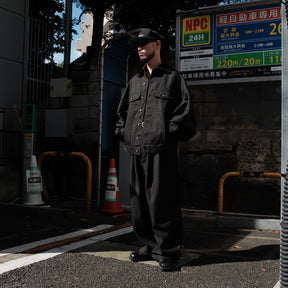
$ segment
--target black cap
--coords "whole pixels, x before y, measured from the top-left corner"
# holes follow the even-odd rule
[[[162,42],[164,39],[164,37],[162,35],[155,31],[151,29],[147,28],[141,28],[136,36],[131,39],[130,39],[128,43],[130,47],[135,48],[136,48],[141,45],[146,45],[147,43],[159,40]]]

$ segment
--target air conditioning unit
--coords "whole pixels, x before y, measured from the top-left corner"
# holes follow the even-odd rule
[[[53,78],[52,80],[51,78],[50,93],[50,97],[54,98],[57,97],[71,97],[72,95],[72,80],[71,80],[67,78]]]

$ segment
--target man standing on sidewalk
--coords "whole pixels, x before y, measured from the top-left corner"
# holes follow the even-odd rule
[[[139,34],[128,42],[130,46],[137,49],[140,60],[144,66],[140,72],[131,78],[122,96],[118,109],[119,120],[116,125],[116,134],[124,142],[131,159],[130,185],[131,191],[132,218],[134,230],[139,239],[143,242],[144,246],[137,251],[131,253],[130,260],[136,262],[154,259],[158,261],[160,268],[164,271],[171,271],[175,269],[177,260],[181,257],[182,234],[181,193],[177,190],[178,172],[178,140],[185,141],[194,136],[196,128],[193,106],[191,102],[190,96],[184,81],[180,74],[162,63],[160,54],[163,37],[154,30],[146,28],[139,30]]]

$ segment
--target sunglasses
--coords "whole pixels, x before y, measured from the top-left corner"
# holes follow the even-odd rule
[[[149,43],[154,42],[157,40],[152,40],[145,39],[137,41],[137,42],[135,46],[136,48],[140,46],[144,46],[148,44]]]

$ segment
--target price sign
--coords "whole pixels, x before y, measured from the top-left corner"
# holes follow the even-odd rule
[[[277,50],[275,51],[270,51],[264,52],[264,64],[268,65],[281,64],[282,62],[282,55],[281,50]]]
[[[211,8],[206,10],[210,12],[205,14],[205,9],[202,10],[203,16],[201,13],[194,16],[185,14],[178,23],[181,23],[181,40],[179,56],[178,68],[183,75],[185,79],[190,80],[226,79],[234,77],[252,77],[280,75],[282,58],[281,53],[281,35],[282,31],[281,22],[281,9],[280,4],[272,4],[264,6],[265,0],[260,4],[244,4],[240,6],[241,10],[233,9],[233,5],[229,5],[229,9],[225,10],[223,6],[213,13]]]
[[[255,52],[253,53],[247,53],[237,54],[227,55],[215,56],[214,59],[214,68],[228,68],[243,67],[247,67],[259,65],[263,65],[263,60],[262,53],[260,52]]]

